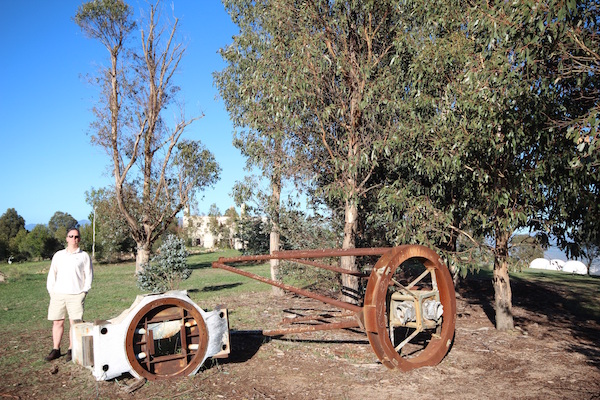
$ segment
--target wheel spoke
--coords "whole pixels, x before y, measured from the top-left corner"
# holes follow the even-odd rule
[[[428,269],[426,269],[421,275],[414,280],[405,288],[410,289],[413,287],[418,283],[426,276],[432,272]]]
[[[395,347],[396,352],[398,352],[399,353],[404,346],[408,343],[422,331],[419,329],[415,329],[413,333],[406,338],[399,344]]]

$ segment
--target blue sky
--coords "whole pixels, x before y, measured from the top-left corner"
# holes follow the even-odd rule
[[[92,209],[85,201],[85,192],[112,184],[113,180],[108,171],[109,157],[101,148],[90,145],[89,125],[93,120],[91,109],[98,99],[98,89],[87,83],[84,75],[96,72],[98,65],[107,65],[106,51],[98,42],[84,37],[72,19],[82,0],[24,0],[18,1],[0,0],[0,42],[3,55],[0,70],[3,82],[0,91],[0,216],[9,208],[15,208],[28,224],[47,223],[56,211],[68,213],[79,220],[87,219]],[[213,83],[212,73],[223,69],[225,65],[217,51],[230,43],[237,30],[219,0],[164,0],[164,5],[174,4],[174,15],[179,18],[179,31],[188,47],[175,82],[181,87],[188,117],[204,113],[204,117],[191,125],[184,135],[190,139],[200,139],[215,156],[222,168],[221,179],[214,189],[206,190],[198,205],[199,211],[206,213],[213,202],[223,212],[233,204],[230,194],[233,183],[245,176],[243,156],[231,145],[233,129],[223,103]],[[148,8],[144,0],[129,0],[136,13],[140,6]]]

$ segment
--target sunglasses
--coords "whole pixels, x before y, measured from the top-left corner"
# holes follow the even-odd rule
[[[77,235],[70,235],[67,237],[72,238],[78,239],[81,237]]]

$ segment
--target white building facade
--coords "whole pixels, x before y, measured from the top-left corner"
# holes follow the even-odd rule
[[[234,237],[235,231],[234,233],[235,226],[229,223],[229,216],[222,216],[216,217],[219,226],[226,228],[222,230],[226,233],[219,237],[215,237],[215,235],[210,228],[210,220],[215,217],[205,216],[198,216],[184,215],[182,221],[182,227],[191,240],[193,246],[204,247],[202,248],[211,249],[216,248],[218,243],[222,241],[226,241],[234,248],[238,250],[242,249],[243,245],[241,241]]]

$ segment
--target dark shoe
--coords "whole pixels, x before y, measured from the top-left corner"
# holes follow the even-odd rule
[[[71,349],[68,349],[67,353],[66,354],[65,361],[67,362],[71,362],[72,358],[72,353]]]
[[[53,349],[49,354],[49,355],[45,357],[46,362],[47,361],[51,361],[56,359],[60,357],[61,356],[60,351],[60,349]]]

